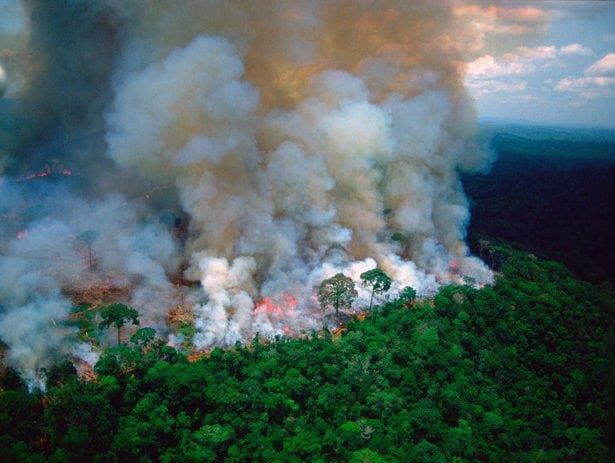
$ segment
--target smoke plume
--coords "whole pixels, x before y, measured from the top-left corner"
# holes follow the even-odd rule
[[[35,382],[39,371],[60,355],[96,358],[67,324],[76,296],[103,285],[126,289],[119,297],[139,309],[142,323],[175,341],[178,336],[168,314],[180,303],[188,306],[196,328],[195,349],[251,340],[255,336],[293,335],[323,326],[323,315],[315,302],[314,289],[322,280],[341,271],[358,282],[360,273],[379,265],[394,279],[389,298],[409,284],[425,297],[447,282],[490,283],[491,271],[469,253],[464,240],[469,214],[458,173],[487,166],[491,155],[478,139],[472,103],[463,87],[465,52],[476,52],[480,39],[459,2],[403,1],[195,1],[152,0],[145,9],[137,0],[11,1],[12,11],[0,32],[8,45],[0,53],[0,174],[0,275],[0,336],[8,348],[8,360],[28,379]],[[363,308],[366,290],[354,305]]]

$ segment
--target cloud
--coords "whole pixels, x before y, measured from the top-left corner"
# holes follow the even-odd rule
[[[574,43],[566,46],[560,47],[559,53],[563,55],[577,55],[588,56],[594,54],[593,50],[578,43]]]
[[[532,47],[518,47],[512,52],[506,53],[499,57],[493,56],[489,54],[482,56],[469,63],[467,69],[468,76],[472,78],[490,78],[517,75],[517,76],[533,74],[536,70],[556,64],[559,56],[566,55],[589,55],[594,54],[592,50],[578,43],[574,43],[569,45],[558,48],[553,45]],[[597,66],[615,66],[615,55],[608,59],[611,61],[603,63],[610,56],[608,55],[595,65]]]
[[[516,61],[509,61],[499,60],[495,57],[491,55],[485,55],[469,63],[467,70],[469,76],[474,77],[489,77],[506,76],[525,73],[527,70],[522,64]]]
[[[524,46],[516,48],[516,53],[511,53],[503,54],[504,58],[516,59],[535,60],[533,61],[542,60],[551,60],[556,58],[558,53],[556,47],[552,45],[547,46],[538,46],[533,48],[523,47]]]
[[[615,53],[609,53],[601,59],[591,65],[590,67],[585,70],[585,74],[589,76],[615,76]]]
[[[559,56],[588,55],[593,54],[592,50],[578,43],[573,43],[562,47],[551,45],[531,47],[518,47],[513,51],[497,56],[487,54],[476,59],[467,65],[466,85],[478,99],[487,94],[497,93],[518,94],[526,91],[527,81],[522,79],[534,75],[536,71],[560,64]],[[568,77],[559,81],[555,86],[556,90],[562,92],[575,92],[582,93],[587,97],[604,96],[604,89],[611,85],[609,80],[604,77],[615,73],[615,54],[609,54],[589,67],[585,72],[587,77],[578,78]],[[550,85],[556,84],[554,80],[548,79],[544,82]]]
[[[547,46],[527,47],[518,47],[511,52],[506,53],[498,57],[488,54],[480,57],[467,64],[466,85],[475,97],[479,98],[488,94],[503,93],[511,95],[525,92],[528,82],[522,78],[533,75],[536,71],[553,65],[558,61],[559,49],[551,44]]]
[[[562,79],[554,86],[555,90],[561,92],[578,93],[581,97],[586,99],[601,98],[607,98],[615,96],[615,53],[609,53],[602,58],[591,65],[584,72],[584,76],[575,78],[571,76]]]
[[[487,80],[471,81],[467,83],[467,87],[471,90],[474,95],[477,95],[489,93],[515,93],[524,91],[527,86],[527,82],[523,80],[511,81],[494,80]]]
[[[595,98],[603,98],[615,96],[615,77],[581,77],[579,78],[567,77],[560,80],[555,87],[555,90],[561,92],[571,92],[578,93],[583,97],[588,99]]]
[[[529,75],[534,73],[537,69],[548,66],[553,64],[557,58],[558,54],[558,49],[554,46],[540,46],[535,48],[519,47],[513,52],[506,53],[500,57],[495,57],[491,55],[484,55],[469,63],[467,69],[468,76],[471,78],[490,78],[517,75]]]

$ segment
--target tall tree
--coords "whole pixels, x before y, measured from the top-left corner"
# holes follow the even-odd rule
[[[339,317],[339,309],[349,308],[358,295],[352,280],[341,273],[339,273],[334,276],[323,281],[320,286],[318,292],[318,297],[321,306],[325,311],[327,307],[332,306],[335,311],[336,317]]]
[[[413,304],[416,297],[416,290],[410,286],[404,287],[400,294],[399,297],[403,302],[404,300],[405,305],[410,306]]]
[[[114,303],[102,308],[101,315],[103,319],[99,325],[100,328],[107,328],[113,325],[117,328],[117,343],[120,344],[120,329],[128,322],[138,325],[139,323],[138,313],[135,309],[120,303]]]
[[[371,289],[371,294],[370,301],[369,310],[371,310],[373,302],[374,294],[380,294],[386,292],[390,288],[392,280],[385,272],[378,268],[373,269],[365,272],[360,275],[363,285]]]

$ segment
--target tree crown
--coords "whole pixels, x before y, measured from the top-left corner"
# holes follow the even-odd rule
[[[102,320],[99,326],[102,328],[113,325],[118,328],[123,327],[125,323],[129,321],[137,325],[139,324],[138,312],[133,308],[120,303],[114,303],[103,308],[101,312]]]
[[[378,268],[373,269],[365,272],[360,275],[363,285],[371,288],[376,293],[382,293],[388,291],[391,285],[392,281],[390,277],[382,270]]]
[[[318,292],[319,301],[323,309],[332,306],[337,309],[350,307],[358,295],[353,280],[341,273],[339,273],[334,276],[323,281],[320,286]]]

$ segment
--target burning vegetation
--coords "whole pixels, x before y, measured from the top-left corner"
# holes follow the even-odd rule
[[[358,288],[351,304],[328,303],[327,311],[354,313],[412,287],[420,298],[429,296],[445,283],[489,284],[494,276],[481,260],[470,255],[464,239],[469,212],[458,174],[488,166],[491,154],[477,135],[472,103],[465,90],[462,43],[477,44],[485,34],[472,18],[476,11],[430,2],[257,2],[192,3],[179,10],[165,0],[144,10],[138,1],[100,1],[88,2],[23,2],[22,38],[4,78],[13,103],[0,109],[19,131],[9,131],[0,180],[0,297],[0,337],[8,346],[7,360],[33,382],[40,368],[75,349],[75,328],[63,326],[80,303],[97,307],[120,301],[138,310],[141,326],[152,327],[169,343],[195,352],[251,341],[254,337],[301,336],[329,322],[317,294],[321,284],[340,274]],[[379,267],[391,279],[385,291],[362,283],[361,274]]]

